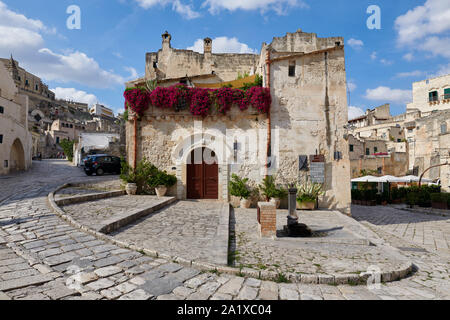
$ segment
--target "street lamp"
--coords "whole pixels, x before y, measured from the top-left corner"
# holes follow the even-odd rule
[[[432,166],[426,169],[421,175],[419,181],[419,189],[421,186],[421,184],[424,174],[431,169],[434,168],[442,166],[450,165],[447,161],[446,163]]]

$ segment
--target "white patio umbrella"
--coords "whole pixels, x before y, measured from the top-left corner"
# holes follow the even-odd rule
[[[380,182],[376,180],[379,178],[374,176],[369,175],[367,176],[366,176],[358,178],[352,179],[351,182]]]
[[[410,183],[413,182],[419,182],[420,178],[420,177],[412,175],[410,175],[399,178],[403,180],[402,182]],[[432,183],[433,181],[429,179],[423,178],[422,177],[422,182],[427,183]]]

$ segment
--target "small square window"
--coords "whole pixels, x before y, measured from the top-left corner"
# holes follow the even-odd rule
[[[374,153],[377,153],[378,152],[378,148],[376,147],[374,147]]]
[[[366,155],[370,155],[370,149],[368,148],[366,148]]]
[[[350,152],[354,152],[354,145],[350,145]]]
[[[0,144],[4,143],[3,142],[3,135],[0,135]]]
[[[0,106],[0,114],[3,114],[4,112],[4,107],[2,106]]]
[[[8,168],[9,165],[8,160],[4,160],[4,168]]]

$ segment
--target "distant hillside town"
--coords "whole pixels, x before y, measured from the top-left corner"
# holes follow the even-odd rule
[[[2,129],[0,133],[0,145],[1,153],[0,174],[5,174],[12,171],[26,169],[31,163],[31,158],[54,158],[63,155],[63,149],[60,144],[64,139],[77,143],[81,134],[113,133],[124,137],[122,128],[123,122],[120,117],[115,116],[113,110],[97,103],[91,106],[85,103],[67,100],[57,99],[55,95],[41,79],[19,66],[19,62],[12,57],[8,58],[0,58],[0,110],[2,125]]]
[[[442,165],[450,161],[450,74],[412,83],[412,102],[406,105],[406,112],[397,116],[391,116],[389,103],[367,111],[363,116],[349,120],[349,145],[352,179],[365,174],[403,176],[409,174],[418,175],[425,172],[424,177],[441,183],[443,189],[450,191],[450,166]]]

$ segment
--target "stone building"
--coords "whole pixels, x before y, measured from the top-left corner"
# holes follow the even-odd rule
[[[441,76],[413,83],[412,87],[413,97],[412,103],[407,104],[407,113],[413,111],[420,111],[425,117],[429,112],[450,109],[450,74]]]
[[[349,135],[349,154],[351,166],[351,179],[362,176],[361,172],[364,171],[369,174],[382,176],[386,175],[399,176],[404,176],[408,173],[409,155],[407,148],[407,144],[403,142],[396,143],[374,138],[362,138]]]
[[[30,168],[32,164],[31,158],[32,148],[32,140],[30,132],[28,130],[28,97],[19,93],[16,83],[7,70],[0,62],[0,174],[7,174],[11,172],[22,170],[26,170]]]
[[[350,120],[348,124],[349,134],[363,141],[385,140],[388,152],[395,152],[399,154],[407,153],[407,160],[402,155],[398,157],[397,167],[402,168],[407,164],[408,174],[420,175],[425,172],[425,177],[434,180],[440,180],[443,190],[450,190],[449,175],[449,166],[436,167],[426,171],[429,167],[447,162],[450,149],[450,142],[447,138],[450,121],[450,74],[413,83],[412,88],[412,102],[407,104],[405,113],[392,117],[386,105],[367,111],[365,116]],[[352,163],[352,177],[360,168],[368,170],[374,167],[375,163],[368,163],[359,161],[359,163]],[[368,121],[371,114],[375,117],[382,112],[384,120]],[[368,154],[365,146],[362,153],[366,152],[362,157]],[[355,147],[359,147],[358,143],[353,143]],[[382,111],[377,111],[380,107]]]
[[[146,54],[146,77],[127,83],[127,87],[143,85],[145,80],[156,80],[161,87],[181,82],[193,86],[217,88],[220,84],[235,80],[242,74],[262,76],[264,86],[270,89],[272,100],[270,112],[261,114],[250,108],[244,111],[234,107],[225,115],[215,112],[205,117],[193,116],[186,110],[162,110],[151,105],[140,120],[128,121],[126,127],[128,160],[133,165],[144,157],[160,168],[176,174],[178,182],[172,191],[179,199],[194,198],[207,198],[229,201],[228,183],[233,173],[259,183],[266,174],[275,176],[278,183],[285,185],[308,179],[323,183],[326,194],[321,200],[320,206],[350,213],[350,188],[343,188],[341,183],[350,181],[350,167],[345,126],[348,120],[347,107],[344,41],[341,37],[319,38],[313,33],[299,31],[274,38],[271,44],[262,44],[261,54],[216,54],[211,52],[212,42],[208,37],[204,41],[204,50],[202,54],[187,50],[172,49],[170,42],[172,36],[166,32],[162,36],[162,50]],[[190,161],[203,153],[209,155],[209,163],[203,158],[199,163]],[[311,163],[305,163],[303,159],[313,159]]]

